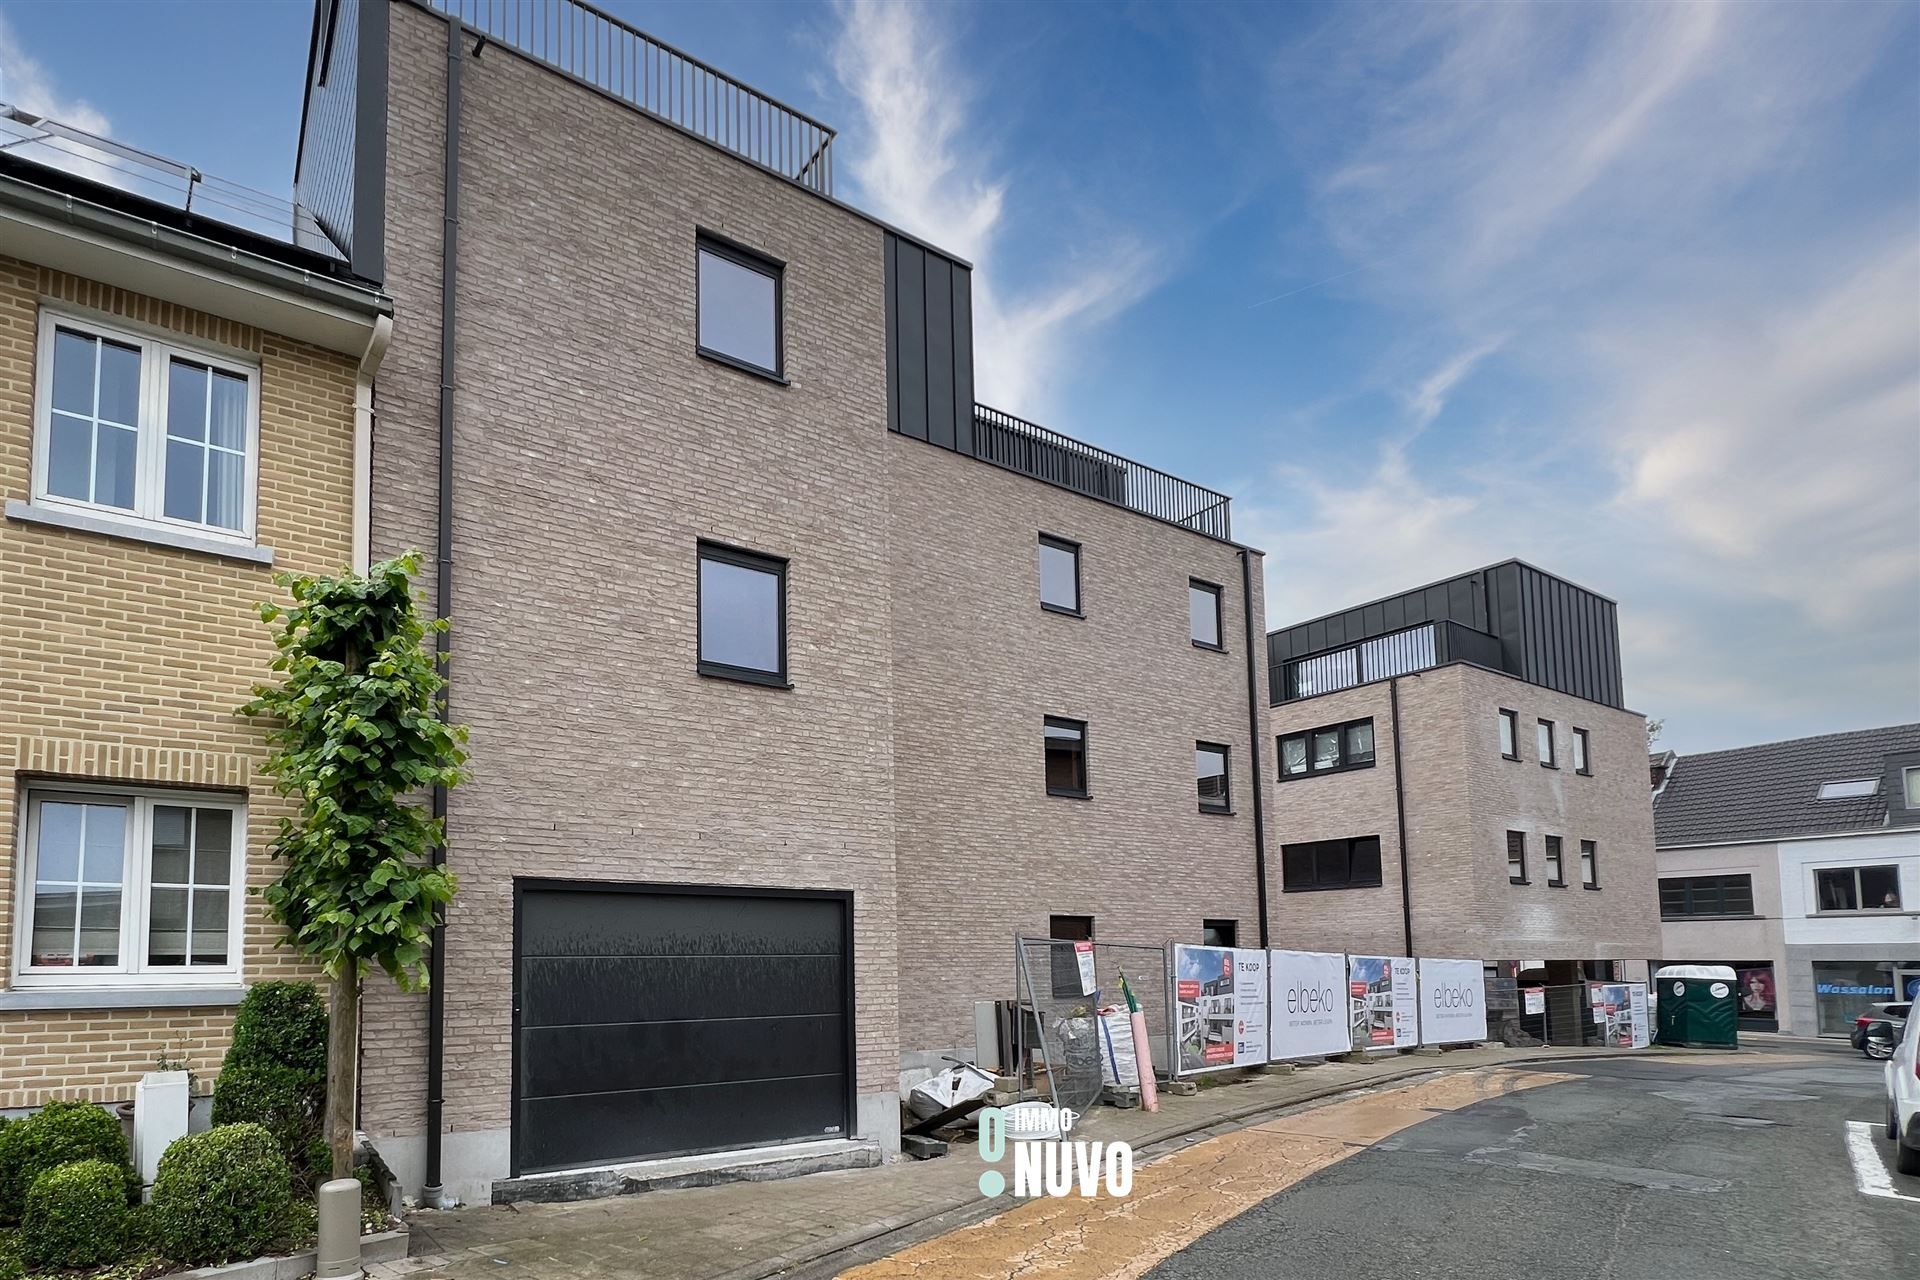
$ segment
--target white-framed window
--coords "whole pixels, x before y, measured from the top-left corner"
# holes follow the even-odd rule
[[[177,530],[248,544],[254,540],[258,457],[259,371],[255,365],[167,338],[44,307],[39,315],[32,495],[36,505],[69,508],[146,527]]]
[[[235,797],[180,791],[151,791],[83,784],[48,783],[25,792],[21,830],[13,980],[15,986],[171,986],[235,981],[239,976],[244,895],[245,803]]]

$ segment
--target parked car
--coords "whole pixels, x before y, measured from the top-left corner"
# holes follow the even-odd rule
[[[1891,1054],[1908,1020],[1912,1007],[1912,1002],[1881,1002],[1871,1005],[1867,1011],[1856,1017],[1850,1036],[1852,1046],[1870,1058],[1885,1059]],[[1883,1024],[1883,1029],[1877,1034],[1871,1034],[1877,1024]]]
[[[1903,1174],[1920,1175],[1920,1020],[1908,1019],[1899,1043],[1883,1069],[1888,1096],[1886,1136],[1896,1144],[1896,1169]]]

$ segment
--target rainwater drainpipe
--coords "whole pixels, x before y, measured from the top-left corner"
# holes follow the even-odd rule
[[[438,487],[435,618],[452,617],[453,533],[454,366],[457,298],[456,279],[458,236],[460,87],[463,47],[461,23],[447,21],[447,72],[444,161],[440,382],[438,409]],[[426,1137],[423,1201],[443,1208],[442,1159],[445,991],[445,927],[443,907],[433,926],[429,966],[429,1002],[427,1036]],[[432,795],[432,815],[444,825],[448,810],[447,786],[436,783]],[[443,674],[450,647],[449,631],[436,632],[436,664]],[[438,710],[442,721],[450,719],[450,686],[441,691]],[[442,867],[446,860],[444,826],[441,841],[432,852],[432,865]]]
[[[1404,955],[1414,956],[1413,930],[1410,893],[1410,878],[1403,770],[1403,757],[1398,692],[1399,677],[1389,681],[1391,726],[1393,742],[1395,795],[1403,914]]]
[[[1243,547],[1240,551],[1248,687],[1247,691],[1250,743],[1254,841],[1259,946],[1263,950],[1269,947],[1269,915],[1263,803],[1264,779],[1262,762],[1256,646],[1257,631],[1253,607],[1253,580],[1250,551]]]

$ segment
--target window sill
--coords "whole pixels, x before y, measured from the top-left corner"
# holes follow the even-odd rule
[[[269,547],[245,544],[171,528],[159,527],[104,515],[8,499],[5,505],[5,517],[10,520],[44,525],[201,553],[266,566],[274,564],[274,550]]]
[[[1515,762],[1520,762],[1521,758],[1518,754],[1501,753],[1501,758],[1508,761]]]
[[[237,1005],[245,995],[247,988],[238,984],[193,987],[37,987],[0,991],[0,1012],[43,1010],[127,1009],[226,1007]]]
[[[1528,885],[1532,882],[1526,877],[1514,877],[1510,876],[1509,881],[1510,885],[1524,886]]]
[[[700,663],[697,667],[697,674],[704,678],[726,681],[784,690],[791,690],[795,687],[790,680],[781,675],[727,667],[714,664]]]
[[[1236,816],[1236,811],[1231,807],[1220,807],[1198,806],[1197,812],[1203,815],[1226,817]]]
[[[1576,769],[1575,772],[1578,776],[1589,777],[1594,776],[1592,770],[1588,769]]]
[[[1552,879],[1547,882],[1548,887],[1557,887],[1561,888],[1568,887],[1568,883],[1562,879]]]
[[[1676,916],[1664,914],[1660,917],[1663,923],[1689,923],[1721,920],[1744,921],[1756,921],[1764,918],[1756,914],[1701,914]]]
[[[1228,652],[1224,645],[1207,643],[1192,639],[1192,647],[1215,653],[1224,654]]]
[[[1382,888],[1382,882],[1369,882],[1365,883],[1319,886],[1290,886],[1282,884],[1282,893],[1334,892],[1358,889]]]
[[[696,347],[696,355],[703,359],[760,379],[782,387],[787,387],[792,384],[784,375],[717,351],[701,347]]]
[[[1556,771],[1559,771],[1559,767],[1557,764],[1547,761],[1542,761],[1540,767]]]
[[[1819,910],[1809,913],[1809,918],[1855,917],[1884,918],[1920,915],[1920,910],[1891,907],[1874,908]]]
[[[1584,890],[1599,891],[1602,887],[1594,883],[1583,883],[1582,887]]]
[[[1089,791],[1071,791],[1048,789],[1045,794],[1049,797],[1085,801],[1089,801],[1091,796]]]
[[[1043,601],[1040,606],[1043,612],[1079,619],[1084,619],[1086,615],[1079,609],[1069,608],[1048,603]]]

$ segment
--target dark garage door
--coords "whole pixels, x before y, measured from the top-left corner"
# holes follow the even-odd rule
[[[736,891],[520,884],[517,900],[514,1172],[520,1174],[704,1150],[845,1135],[851,1126],[849,900],[842,894],[746,894]]]

